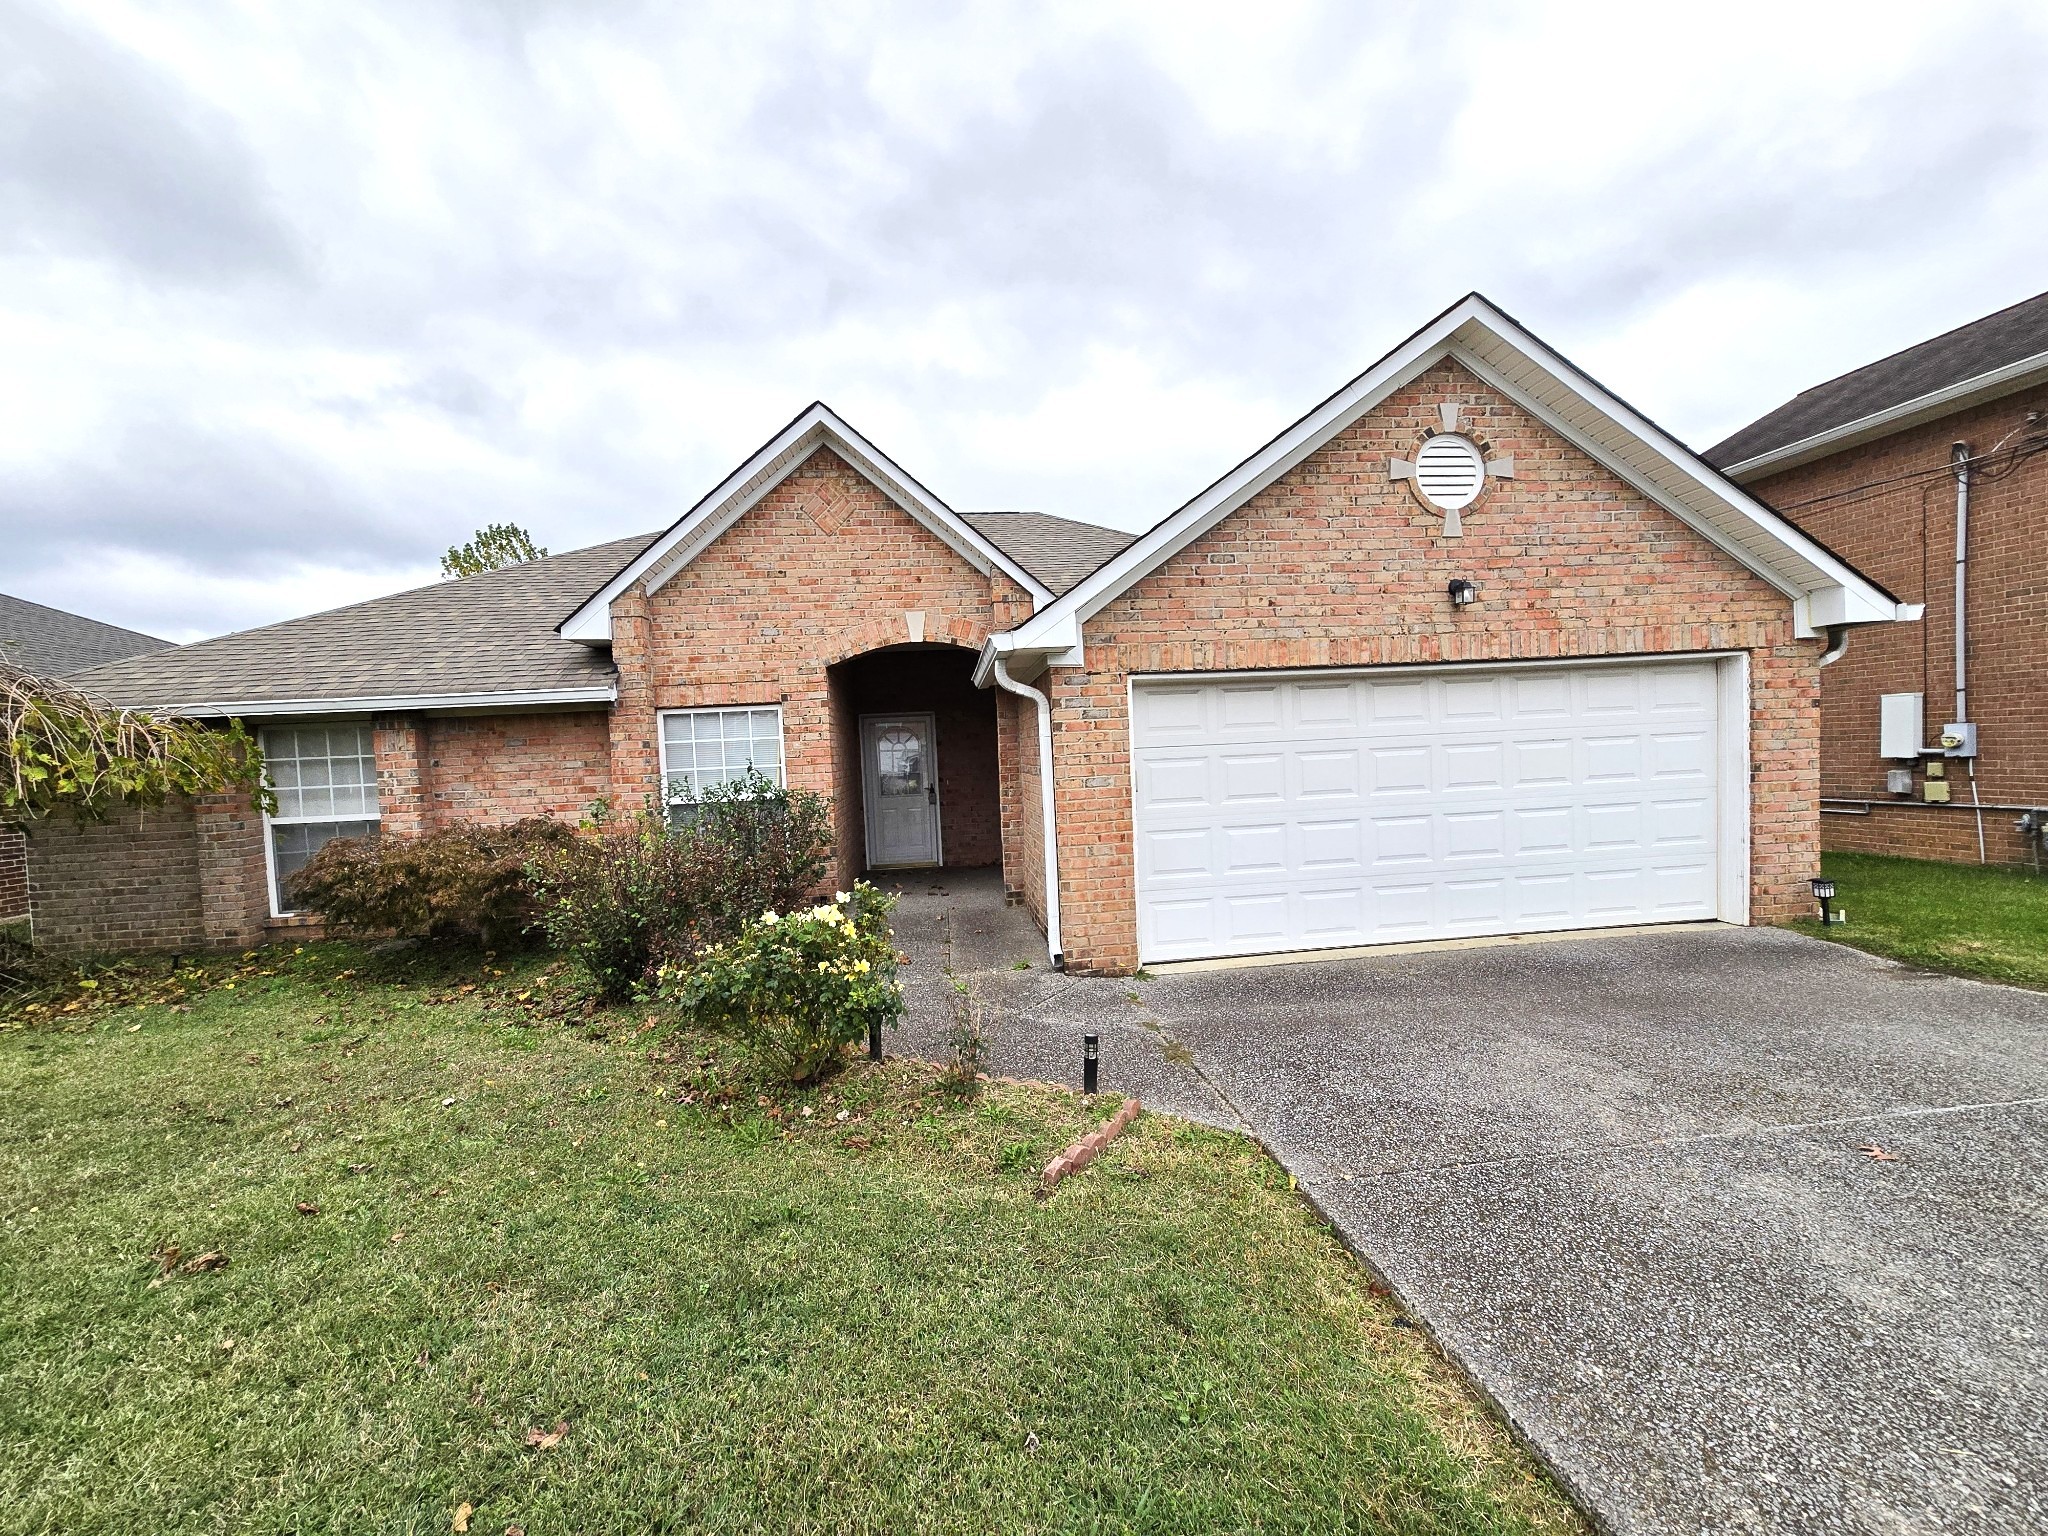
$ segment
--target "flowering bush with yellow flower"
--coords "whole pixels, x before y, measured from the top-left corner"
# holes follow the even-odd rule
[[[767,910],[730,941],[701,950],[687,966],[665,968],[660,975],[660,995],[680,1006],[696,1023],[736,1037],[773,1070],[795,1083],[810,1082],[832,1065],[846,1047],[866,1037],[871,1023],[892,1024],[904,1009],[895,974],[896,956],[887,919],[894,899],[862,882],[813,907],[784,914]]]

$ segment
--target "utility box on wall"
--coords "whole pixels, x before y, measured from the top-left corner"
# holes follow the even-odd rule
[[[1880,757],[1897,760],[1917,760],[1922,754],[1924,739],[1923,694],[1915,692],[1880,695]]]

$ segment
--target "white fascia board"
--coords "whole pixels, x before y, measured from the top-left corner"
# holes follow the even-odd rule
[[[1731,478],[1746,483],[1800,465],[1968,407],[2048,381],[2048,353],[2040,353],[1947,386],[1733,464],[1723,472]]]
[[[1037,649],[1060,627],[1085,620],[1320,448],[1398,388],[1447,356],[1512,398],[1603,466],[1688,524],[1795,602],[1818,590],[1841,587],[1851,623],[1883,622],[1898,616],[1895,601],[1549,348],[1476,293],[1451,308],[1066,594],[1047,605],[1015,631],[1020,646]],[[1616,429],[1617,444],[1597,440],[1523,387],[1480,352],[1486,344],[1509,352]],[[1716,510],[1748,537],[1736,539],[1695,502]],[[1806,633],[1803,617],[1795,608],[1795,627]],[[1617,451],[1617,445],[1643,450],[1637,456]]]
[[[1035,608],[1052,600],[1048,590],[821,402],[808,408],[724,479],[557,628],[565,638],[595,645],[610,642],[610,604],[636,582],[648,577],[650,591],[658,589],[687,565],[821,447],[829,446],[901,508],[984,575],[999,569],[1032,597]]]
[[[374,696],[304,699],[257,699],[133,707],[139,710],[196,718],[268,718],[463,710],[503,710],[551,706],[613,704],[618,696],[615,684],[584,687],[445,694]]]

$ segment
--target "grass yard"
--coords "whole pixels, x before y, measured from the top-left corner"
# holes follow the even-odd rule
[[[1127,1531],[1582,1531],[1577,1517],[1291,1192],[1286,1175],[1245,1140],[1151,1115],[1043,1205],[1032,1198],[1037,1167],[1109,1110],[1048,1089],[999,1085],[963,1103],[917,1063],[853,1068],[820,1091],[768,1101],[706,1042],[552,1004],[565,987],[537,961],[509,967],[310,945],[139,984],[112,979],[33,1015],[0,1018],[0,1530],[57,1532]]]
[[[1922,967],[2048,990],[2048,880],[2028,872],[1862,854],[1830,853],[1823,856],[1823,872],[1838,883],[1837,903],[1849,914],[1849,922],[1823,929],[1816,920],[1792,925],[1804,931]]]

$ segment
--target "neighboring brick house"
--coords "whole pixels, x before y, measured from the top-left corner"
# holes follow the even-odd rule
[[[1823,846],[1949,860],[2039,866],[2048,805],[2048,694],[2041,681],[2048,629],[2048,294],[2043,294],[1808,390],[1711,449],[1706,456],[1814,537],[1926,610],[1923,624],[1863,633],[1824,675],[1822,738]],[[1958,748],[1941,745],[1950,724],[1973,725]]]
[[[269,819],[228,798],[183,808],[193,859],[151,856],[198,891],[161,941],[253,942],[281,925],[278,877],[332,835],[579,811],[600,794],[625,807],[687,798],[750,765],[835,798],[838,884],[871,870],[992,864],[1043,924],[1055,961],[1102,972],[1199,957],[1345,947],[1408,939],[1690,920],[1770,921],[1803,909],[1817,859],[1818,667],[1851,628],[1907,617],[1895,598],[1769,511],[1475,294],[1449,310],[1194,499],[1138,537],[1032,513],[955,513],[822,404],[806,410],[666,530],[100,669],[89,681],[115,700],[244,719],[263,731],[284,806]],[[104,917],[77,925],[72,943],[105,942]]]
[[[168,641],[5,594],[0,594],[0,665],[45,677],[60,677],[95,665],[170,647]],[[27,846],[21,829],[0,824],[0,929],[26,922],[30,916]]]

